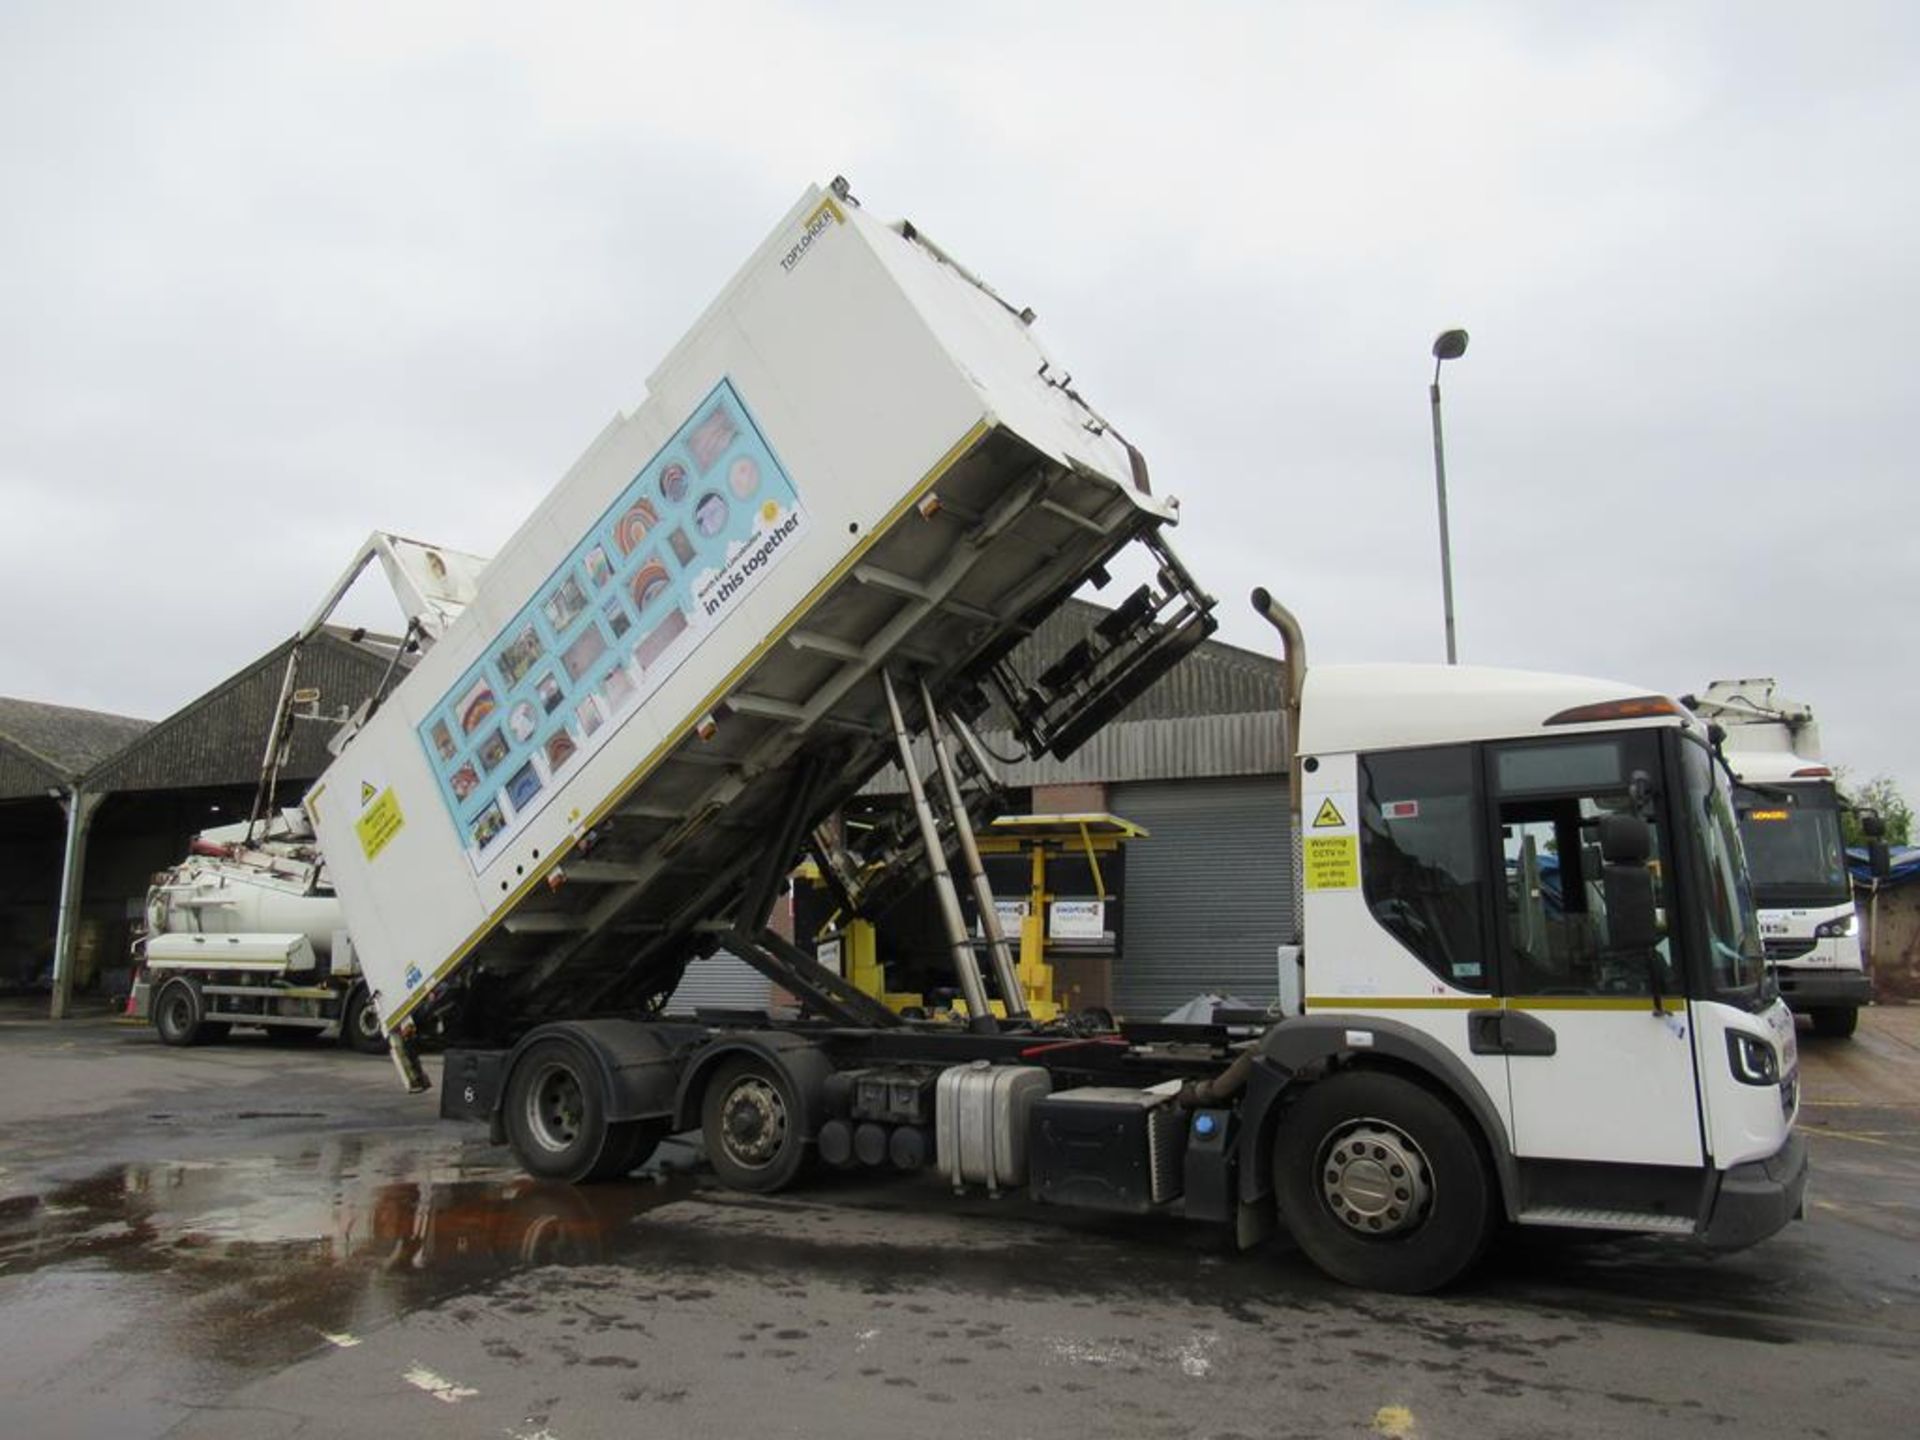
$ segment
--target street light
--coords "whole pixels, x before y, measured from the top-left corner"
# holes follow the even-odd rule
[[[1452,329],[1440,333],[1433,342],[1432,353],[1435,360],[1434,378],[1430,386],[1430,398],[1437,494],[1447,661],[1449,665],[1457,664],[1445,469],[1441,414],[1440,370],[1443,362],[1461,357],[1467,349],[1469,337],[1464,329]]]

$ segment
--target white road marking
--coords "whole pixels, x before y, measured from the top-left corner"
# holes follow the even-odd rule
[[[1216,1336],[1195,1332],[1180,1348],[1178,1355],[1179,1364],[1183,1373],[1192,1378],[1203,1378],[1211,1371],[1213,1363],[1208,1353],[1216,1342]]]
[[[1099,1366],[1134,1360],[1133,1352],[1124,1345],[1054,1337],[1048,1340],[1048,1346],[1054,1356],[1073,1364],[1087,1364]]]
[[[403,1379],[436,1399],[450,1405],[479,1394],[476,1389],[461,1386],[416,1363],[412,1368],[403,1374]]]
[[[339,1333],[321,1331],[322,1337],[335,1346],[342,1349],[355,1347],[361,1343],[360,1339],[350,1333],[343,1332]]]

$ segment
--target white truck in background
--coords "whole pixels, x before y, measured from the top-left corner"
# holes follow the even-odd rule
[[[366,1053],[383,1053],[387,1046],[305,815],[295,807],[261,821],[240,822],[202,832],[193,839],[187,859],[155,877],[149,889],[142,932],[135,942],[136,975],[130,1014],[151,1020],[162,1042],[179,1047],[218,1041],[236,1024],[283,1034],[317,1034],[337,1025],[341,1042]]]
[[[305,799],[401,1077],[424,1090],[419,1040],[446,1044],[441,1115],[485,1124],[532,1175],[578,1183],[628,1174],[668,1135],[700,1130],[717,1179],[740,1191],[779,1191],[816,1163],[937,1171],[949,1186],[1024,1191],[1044,1203],[1214,1223],[1249,1245],[1283,1219],[1312,1261],[1348,1283],[1409,1292],[1444,1286],[1474,1263],[1504,1222],[1754,1243],[1799,1215],[1806,1174],[1792,1017],[1770,993],[1729,794],[1700,722],[1671,700],[1619,682],[1452,667],[1309,667],[1300,625],[1263,590],[1253,600],[1283,643],[1295,852],[1274,855],[1269,884],[1294,887],[1305,960],[1304,1014],[1214,1014],[1211,1024],[1030,1014],[970,837],[997,787],[973,725],[992,705],[1031,755],[1067,756],[1214,629],[1213,606],[1167,543],[1179,507],[1032,337],[1033,312],[1007,303],[910,224],[877,219],[839,182],[806,192],[649,379],[645,401],[611,423],[489,565],[465,614],[351,733]],[[842,889],[848,914],[904,865],[931,883],[964,1004],[962,1021],[896,1015],[768,923],[787,876],[804,852]],[[770,976],[803,1013],[663,1012],[688,963],[721,947]],[[1057,656],[1025,657],[1019,646],[1082,585],[1104,586],[1131,558],[1150,576]],[[896,823],[833,831],[833,816],[894,762],[910,796]],[[1236,473],[1212,492],[1264,528],[1290,513],[1280,490]],[[1218,989],[1205,953],[1194,954],[1193,990]]]
[[[343,732],[375,712],[393,680],[440,636],[471,600],[486,562],[481,557],[377,531],[362,546],[292,643],[262,761],[260,779],[249,821],[208,829],[193,837],[185,860],[153,877],[133,947],[134,980],[128,1014],[151,1021],[163,1043],[184,1047],[222,1039],[236,1024],[277,1034],[314,1036],[337,1027],[339,1042],[366,1053],[386,1053],[388,1046],[315,838],[302,808],[277,806],[277,787],[297,725],[317,722]],[[406,618],[401,637],[372,642],[390,661],[373,693],[323,713],[320,691],[300,686],[301,656],[357,581],[377,559]]]
[[[1844,803],[1822,750],[1817,723],[1811,706],[1782,696],[1773,677],[1715,680],[1696,696],[1685,697],[1697,715],[1723,729],[1722,754],[1738,780],[1733,796],[1755,896],[1767,959],[1783,999],[1795,1013],[1808,1015],[1817,1034],[1841,1039],[1854,1034],[1859,1008],[1872,1000],[1840,822]]]

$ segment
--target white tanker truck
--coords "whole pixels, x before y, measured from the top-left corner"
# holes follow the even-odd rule
[[[384,1053],[387,1048],[322,858],[300,811],[285,810],[265,823],[245,822],[205,831],[194,838],[188,859],[155,877],[147,899],[141,968],[134,986],[133,1014],[150,1018],[164,1043],[184,1046],[222,1039],[234,1024],[315,1035],[338,1025],[341,1042],[368,1053]]]
[[[485,559],[378,531],[361,548],[294,641],[266,748],[252,819],[196,834],[185,861],[155,876],[147,896],[144,925],[134,944],[135,977],[129,1014],[151,1020],[164,1043],[184,1046],[219,1040],[236,1024],[313,1037],[337,1026],[341,1042],[368,1053],[386,1053],[387,1045],[313,832],[301,808],[275,809],[274,794],[296,721],[317,720],[340,727],[330,746],[335,749],[374,713],[403,669],[434,643],[471,600]],[[353,711],[330,716],[306,715],[318,695],[297,686],[302,648],[319,632],[360,576],[377,558],[406,616],[405,635],[391,646],[394,661],[378,688]]]

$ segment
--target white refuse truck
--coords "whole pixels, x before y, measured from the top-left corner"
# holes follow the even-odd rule
[[[1724,730],[1723,754],[1738,780],[1734,799],[1755,893],[1766,956],[1781,995],[1793,1012],[1808,1014],[1817,1034],[1844,1039],[1855,1031],[1859,1008],[1872,1002],[1840,823],[1843,801],[1822,751],[1817,722],[1810,705],[1781,696],[1773,678],[1715,680],[1696,697],[1686,697],[1697,714]]]
[[[1308,668],[1299,626],[1263,590],[1254,603],[1284,637],[1296,849],[1272,857],[1270,885],[1298,889],[1306,985],[1300,1014],[1215,1011],[1210,1024],[1031,1016],[969,839],[994,766],[974,737],[980,715],[1021,734],[1029,754],[1067,755],[1214,628],[1213,607],[1166,543],[1178,506],[1032,337],[1032,313],[1002,299],[910,224],[877,219],[838,183],[804,194],[651,378],[643,404],[608,427],[486,569],[472,603],[305,796],[401,1075],[424,1088],[417,1041],[444,1043],[443,1116],[485,1122],[533,1175],[580,1182],[626,1174],[666,1135],[700,1130],[719,1181],[752,1192],[784,1188],[814,1162],[934,1170],[947,1185],[1020,1191],[1048,1203],[1217,1223],[1250,1244],[1282,1218],[1315,1263],[1351,1283],[1412,1292],[1445,1284],[1471,1265],[1503,1221],[1753,1243],[1798,1215],[1805,1177],[1792,1020],[1770,994],[1729,795],[1697,721],[1673,701],[1617,682],[1458,668]],[[768,925],[786,876],[804,852],[858,904],[901,865],[929,878],[950,945],[963,1020],[902,1019]],[[688,961],[724,946],[799,1000],[800,1013],[660,1013]],[[1015,650],[1074,590],[1119,576],[1133,556],[1148,575],[1058,656]],[[833,816],[886,763],[902,764],[910,798],[896,825],[835,826]],[[1261,528],[1287,523],[1279,482],[1250,472],[1202,488]],[[1218,989],[1197,950],[1193,990]]]

